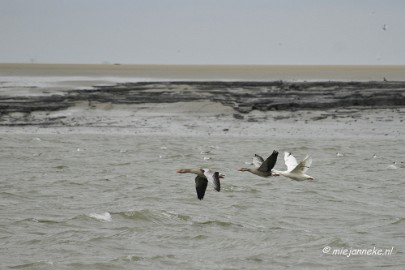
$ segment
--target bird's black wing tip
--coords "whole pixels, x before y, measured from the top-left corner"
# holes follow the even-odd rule
[[[219,175],[219,172],[215,172],[213,176],[214,180],[214,189],[219,192],[220,192],[221,187]]]

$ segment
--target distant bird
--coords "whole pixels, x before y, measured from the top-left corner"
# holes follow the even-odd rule
[[[253,159],[253,163],[254,167],[248,168],[242,168],[238,170],[243,172],[247,171],[253,174],[263,177],[278,176],[278,174],[273,173],[272,170],[273,169],[275,165],[277,160],[278,152],[274,150],[272,154],[265,160],[260,156],[256,154],[255,155]]]
[[[387,25],[385,23],[382,28],[383,31],[386,31],[387,29]]]
[[[215,190],[219,192],[220,190],[220,178],[224,178],[224,175],[217,173],[219,172],[214,172],[208,169],[203,169],[200,168],[196,169],[180,169],[175,172],[180,173],[190,173],[198,175],[195,178],[195,182],[197,197],[201,201],[204,197],[208,184],[209,180],[213,185]]]
[[[344,155],[342,153],[338,152],[336,154],[337,157],[343,157]]]
[[[295,157],[290,153],[289,152],[285,152],[284,156],[284,160],[287,167],[287,171],[282,171],[274,170],[275,173],[282,175],[289,178],[293,180],[299,181],[308,180],[313,180],[314,178],[306,174],[306,172],[310,167],[312,163],[312,159],[311,157],[307,155],[300,163],[297,163],[297,161]]]
[[[383,81],[386,82],[387,82],[389,81],[385,78],[387,77],[383,77]]]

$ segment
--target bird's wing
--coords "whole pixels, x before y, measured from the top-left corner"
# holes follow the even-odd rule
[[[214,189],[219,192],[221,188],[219,174],[219,172],[215,172],[213,175],[213,179]]]
[[[197,175],[195,179],[196,188],[197,196],[199,200],[202,200],[204,197],[208,182],[206,177]]]
[[[253,163],[254,167],[259,168],[262,164],[264,161],[264,159],[259,155],[255,154],[255,156],[253,158]]]
[[[268,172],[272,170],[275,165],[277,160],[278,152],[274,150],[272,154],[266,159],[258,169],[259,171]]]
[[[220,183],[219,172],[214,172],[210,170],[206,169],[204,171],[204,175],[206,176],[207,180],[213,184],[215,190],[219,192],[220,190]]]
[[[311,157],[307,155],[291,172],[292,173],[304,174],[310,167],[312,163],[312,159]]]
[[[284,156],[284,160],[287,167],[287,171],[290,172],[295,169],[298,164],[295,157],[290,153],[289,152],[285,152]]]

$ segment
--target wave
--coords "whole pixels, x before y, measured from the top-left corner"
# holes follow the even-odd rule
[[[118,262],[122,261],[129,262],[134,262],[142,260],[146,259],[145,258],[145,257],[134,255],[129,255],[125,256],[119,257],[111,261],[114,262]]]
[[[330,246],[338,248],[341,247],[346,247],[350,246],[350,243],[349,243],[338,237],[337,238],[333,238],[332,241],[327,244],[327,246]]]
[[[52,266],[55,264],[51,261],[41,261],[43,260],[35,262],[29,263],[28,263],[12,266],[8,267],[11,269],[31,269],[36,268],[41,269],[39,268]]]
[[[65,221],[63,220],[54,220],[42,218],[35,218],[29,217],[31,218],[26,218],[14,221],[14,224],[23,223],[27,222],[28,223],[42,223],[51,225],[52,224],[57,224],[62,223]]]
[[[39,223],[53,224],[57,224],[63,222],[63,221],[52,220],[48,219],[39,219],[33,218],[29,220]]]
[[[2,198],[9,197],[14,197],[20,199],[20,198],[24,198],[24,199],[28,197],[21,195],[11,192],[3,191],[4,192],[0,192],[0,194]]]
[[[147,209],[143,209],[141,210],[133,210],[114,213],[122,217],[140,221],[150,221],[155,222],[167,220],[173,220],[188,221],[192,219],[189,215],[176,213],[176,212],[160,210],[161,211],[155,211]]]
[[[131,163],[129,162],[122,162],[120,163],[111,163],[107,165],[112,166],[114,167],[115,166],[124,166],[131,165]]]
[[[165,223],[177,223],[186,224],[194,226],[211,226],[228,227],[238,225],[226,220],[222,220],[210,219],[207,217],[200,217],[194,218],[190,215],[179,213],[172,211],[164,211],[166,210],[155,211],[147,209],[143,209],[139,210],[126,211],[114,213],[114,215],[118,215],[122,217],[131,219],[132,220],[164,224]]]
[[[59,165],[52,167],[52,168],[60,170],[63,170],[69,168],[69,166],[65,165]]]
[[[191,217],[189,215],[176,213],[177,212],[169,212],[163,211],[162,214],[167,217],[171,219],[177,219],[183,221],[190,221],[191,219]]]
[[[399,218],[395,221],[390,224],[394,225],[399,224],[405,221],[405,217],[401,217],[403,218]]]
[[[137,220],[142,220],[149,221],[158,217],[152,212],[154,211],[146,210],[130,210],[128,211],[119,212],[113,213],[120,216],[126,218]]]
[[[229,192],[234,192],[251,193],[256,193],[260,191],[256,188],[248,186],[241,186],[227,185],[222,188],[222,191]]]
[[[235,225],[235,224],[229,221],[213,220],[207,220],[205,221],[194,221],[193,224],[196,225],[213,225],[221,227],[229,227]]]
[[[108,212],[106,212],[102,214],[92,213],[91,212],[88,216],[91,218],[93,218],[97,220],[111,222],[112,220],[111,214]]]
[[[122,262],[120,261],[129,262],[135,262],[143,260],[149,260],[147,261],[157,260],[168,259],[172,259],[176,258],[176,256],[172,254],[161,254],[163,255],[145,256],[132,255],[120,256],[110,261],[113,262]]]

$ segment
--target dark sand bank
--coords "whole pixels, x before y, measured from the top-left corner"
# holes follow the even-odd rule
[[[0,125],[7,126],[39,124],[46,125],[61,124],[66,116],[46,117],[41,121],[37,118],[30,117],[36,112],[51,112],[67,110],[69,108],[77,107],[88,109],[100,108],[109,109],[119,105],[132,106],[146,104],[152,107],[156,104],[186,102],[207,102],[218,103],[233,109],[235,119],[243,119],[245,114],[255,111],[297,111],[304,110],[329,111],[328,116],[344,116],[345,110],[333,114],[333,109],[348,109],[363,110],[405,107],[405,82],[335,82],[285,82],[281,81],[265,82],[224,82],[176,81],[174,82],[152,82],[122,83],[106,86],[97,86],[92,89],[80,90],[67,90],[54,94],[47,92],[41,95],[27,96],[0,95]],[[353,114],[353,110],[346,110],[348,117]]]
[[[123,83],[110,86],[99,86],[89,90],[68,90],[62,95],[12,96],[0,96],[0,109],[2,113],[19,112],[28,113],[34,111],[50,111],[66,109],[80,102],[88,102],[90,107],[92,102],[120,104],[169,103],[192,101],[209,101],[218,102],[242,113],[247,113],[253,110],[267,111],[268,110],[326,109],[359,106],[382,107],[405,106],[405,82],[298,82],[292,83],[278,81],[274,82],[153,82]]]

